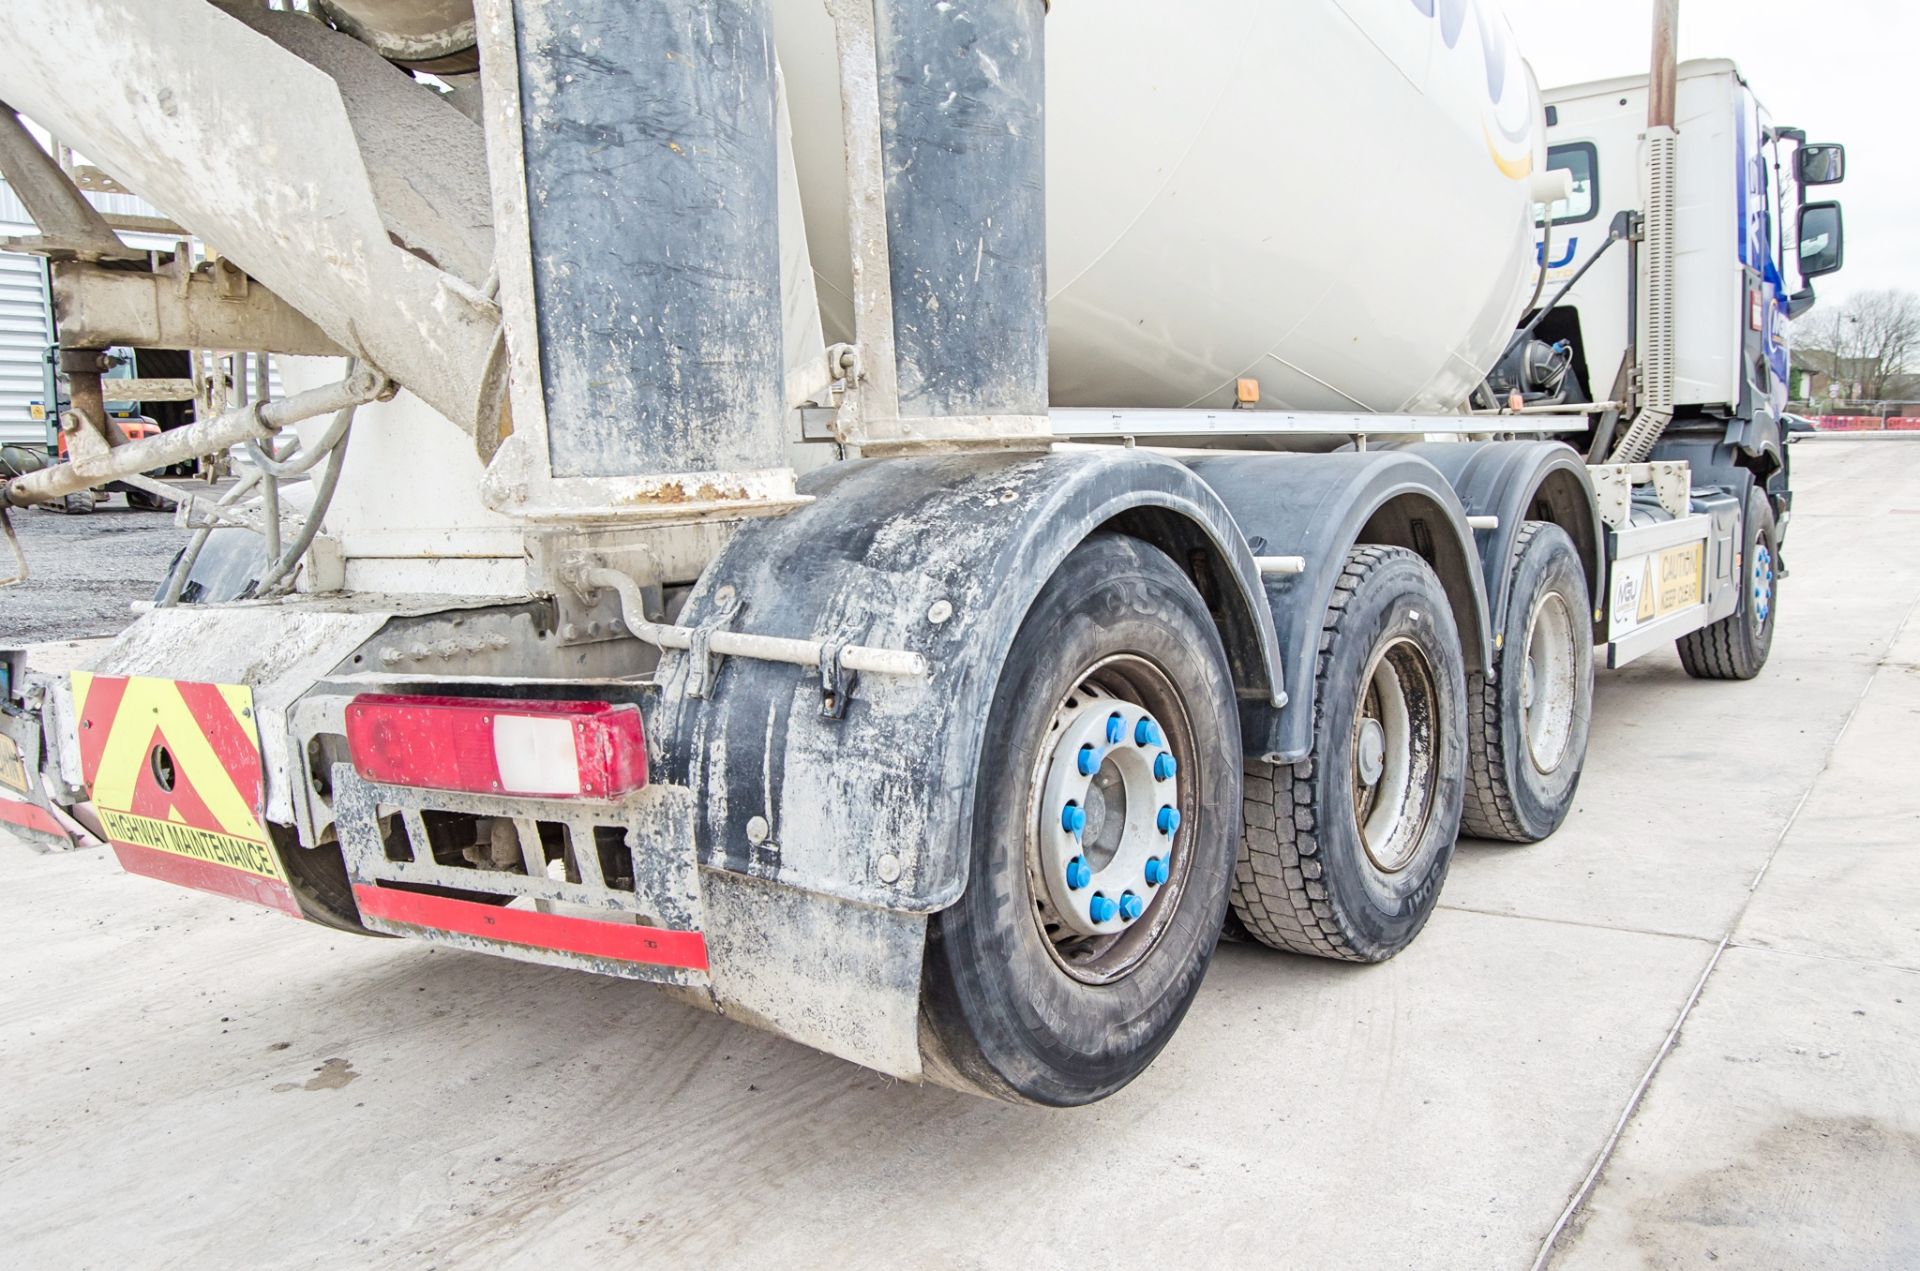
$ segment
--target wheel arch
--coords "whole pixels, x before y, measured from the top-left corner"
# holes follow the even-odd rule
[[[702,865],[871,906],[928,913],[953,904],[966,886],[975,782],[987,718],[1008,648],[1041,588],[1075,547],[1103,529],[1128,535],[1172,556],[1182,570],[1209,587],[1241,702],[1270,706],[1285,693],[1280,646],[1252,553],[1221,500],[1183,465],[1143,450],[1089,449],[1043,453],[924,456],[841,463],[807,476],[801,486],[812,502],[784,516],[746,522],[702,574],[679,619],[696,628],[722,620],[716,598],[724,586],[741,605],[731,628],[757,634],[914,650],[928,658],[927,680],[866,674],[850,693],[844,719],[822,716],[821,672],[741,658],[728,658],[698,697],[689,692],[692,654],[672,651],[661,659],[656,697],[645,708],[651,763],[662,782],[687,786],[694,796],[694,838]]]
[[[1222,638],[1236,690],[1241,698],[1270,703],[1286,695],[1275,633],[1251,552],[1229,518],[1224,526],[1194,514],[1194,509],[1150,502],[1132,504],[1074,541],[1073,548],[1097,531],[1117,533],[1145,542],[1164,553],[1195,584]]]
[[[1496,527],[1476,534],[1482,572],[1487,585],[1488,611],[1496,630],[1506,610],[1511,577],[1511,560],[1525,521],[1545,521],[1559,526],[1572,540],[1588,584],[1590,601],[1597,607],[1604,590],[1605,532],[1583,458],[1569,446],[1553,441],[1469,443],[1426,443],[1405,448],[1432,464],[1452,486],[1469,515],[1496,517]]]
[[[1309,752],[1315,696],[1315,668],[1320,627],[1348,550],[1367,541],[1410,548],[1433,565],[1449,597],[1468,669],[1487,667],[1491,640],[1480,560],[1463,506],[1442,474],[1422,457],[1397,450],[1319,455],[1237,455],[1194,459],[1188,465],[1221,497],[1258,555],[1302,556],[1305,570],[1296,574],[1273,573],[1262,579],[1288,673],[1287,700],[1278,707],[1242,701],[1242,726],[1247,751],[1271,762],[1293,762]]]

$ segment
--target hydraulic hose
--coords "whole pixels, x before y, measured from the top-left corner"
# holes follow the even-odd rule
[[[276,478],[284,479],[304,474],[324,459],[346,434],[354,416],[355,406],[347,406],[336,413],[327,428],[309,447],[303,446],[288,458],[282,459],[273,457],[257,442],[248,442],[245,448],[256,467]]]
[[[1525,310],[1534,311],[1542,296],[1549,271],[1552,252],[1552,233],[1554,222],[1549,214],[1545,219],[1543,240],[1540,250],[1540,258],[1535,288]]]
[[[344,423],[337,417],[335,423],[340,425],[337,438],[325,453],[327,461],[302,530],[284,554],[254,586],[252,594],[263,595],[289,575],[308,551],[317,536],[339,480],[349,439],[353,407],[341,412]]]

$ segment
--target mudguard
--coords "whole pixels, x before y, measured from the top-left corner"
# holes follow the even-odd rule
[[[54,814],[43,766],[42,725],[39,711],[17,703],[11,690],[15,676],[24,666],[24,658],[16,651],[0,651],[0,827],[26,837],[29,841],[66,848],[75,845],[74,835]]]
[[[1296,762],[1311,750],[1317,648],[1323,619],[1348,550],[1365,536],[1365,541],[1409,546],[1433,562],[1452,604],[1469,669],[1487,666],[1489,631],[1480,559],[1460,501],[1440,472],[1424,459],[1401,450],[1318,455],[1234,455],[1191,460],[1188,467],[1221,498],[1257,555],[1304,557],[1306,570],[1298,575],[1270,574],[1263,581],[1289,677],[1286,702],[1278,707],[1242,701],[1242,728],[1246,751],[1273,762]],[[1383,512],[1407,525],[1371,524]]]
[[[1677,429],[1669,432],[1654,447],[1652,458],[1659,461],[1686,461],[1691,466],[1693,488],[1719,489],[1744,501],[1746,491],[1756,478],[1764,479],[1767,474],[1784,466],[1777,451],[1766,456],[1767,467],[1757,470],[1743,459],[1748,452],[1711,434],[1696,430],[1681,431]]]
[[[1102,527],[1123,529],[1167,549],[1196,579],[1219,618],[1238,690],[1270,705],[1283,684],[1276,637],[1251,554],[1224,506],[1188,469],[1164,457],[1129,449],[1088,449],[1035,454],[950,455],[839,463],[802,482],[816,501],[788,515],[746,523],[700,579],[678,621],[696,628],[723,622],[738,632],[919,651],[932,667],[926,680],[868,673],[832,694],[844,698],[844,718],[828,715],[821,671],[737,657],[703,666],[693,653],[667,653],[658,670],[659,693],[645,706],[651,763],[658,777],[693,789],[698,859],[708,866],[886,909],[929,913],[954,902],[966,887],[976,772],[980,763],[1025,762],[1020,756],[981,756],[980,750],[1002,663],[1034,596],[1074,546]]]
[[[1578,551],[1596,609],[1604,588],[1605,555],[1604,532],[1583,458],[1570,447],[1555,440],[1464,443],[1429,443],[1405,447],[1402,452],[1416,455],[1433,464],[1453,487],[1469,515],[1498,517],[1497,528],[1477,533],[1482,571],[1489,589],[1489,611],[1498,627],[1507,605],[1510,576],[1509,564],[1516,540],[1526,520],[1549,520],[1565,529]]]

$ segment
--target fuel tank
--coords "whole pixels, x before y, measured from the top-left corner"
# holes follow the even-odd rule
[[[1054,0],[1045,22],[1049,313],[1052,401],[1058,406],[1229,407],[1242,376],[1260,380],[1263,406],[1296,409],[1441,412],[1458,406],[1497,359],[1526,303],[1535,275],[1531,177],[1544,162],[1544,122],[1536,84],[1493,0],[1215,0],[1187,7],[1156,0]],[[802,195],[828,340],[852,338],[839,96],[831,26],[820,0],[773,0],[777,41],[788,86]]]

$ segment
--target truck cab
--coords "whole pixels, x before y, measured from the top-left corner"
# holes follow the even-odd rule
[[[1791,324],[1815,304],[1814,279],[1839,270],[1845,257],[1840,205],[1811,195],[1812,188],[1844,177],[1844,151],[1838,146],[1808,144],[1802,131],[1777,125],[1733,61],[1713,59],[1684,62],[1678,67],[1674,332],[1674,424],[1668,433],[1669,445],[1690,435],[1713,434],[1764,478],[1785,465],[1780,418],[1786,409]],[[1633,369],[1650,319],[1645,253],[1612,245],[1621,229],[1632,235],[1646,201],[1648,78],[1641,74],[1546,90],[1548,167],[1568,172],[1573,190],[1539,217],[1538,245],[1545,276],[1542,294],[1554,307],[1539,324],[1538,338],[1568,358],[1567,401],[1629,401],[1639,389]]]

